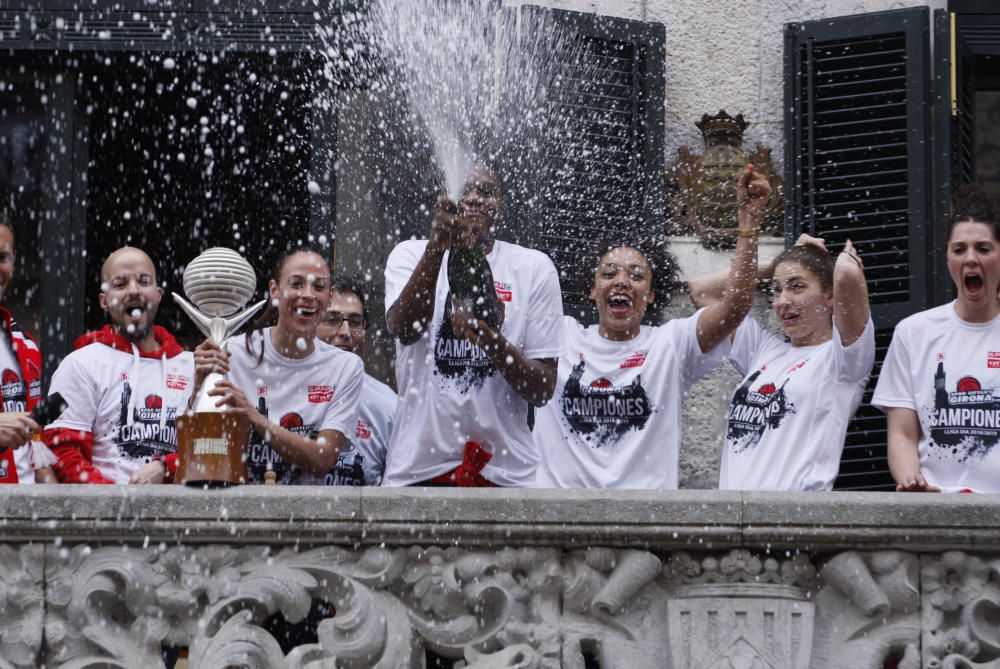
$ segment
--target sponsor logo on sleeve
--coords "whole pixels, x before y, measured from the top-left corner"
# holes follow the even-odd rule
[[[364,419],[359,419],[357,425],[356,436],[358,439],[367,440],[371,439],[372,435],[371,430],[368,425]]]
[[[311,403],[323,403],[330,402],[334,396],[335,386],[325,385],[312,385],[307,387],[308,393],[308,401]]]
[[[987,368],[1000,368],[1000,352],[988,352],[987,359]]]
[[[189,384],[189,377],[178,374],[167,374],[166,385],[168,389],[183,391],[186,390]]]
[[[509,283],[494,280],[495,286],[498,298],[502,301],[507,302],[512,302],[512,285]]]

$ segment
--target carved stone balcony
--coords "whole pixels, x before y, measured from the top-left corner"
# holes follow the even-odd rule
[[[1,486],[0,667],[134,668],[164,667],[179,647],[188,650],[188,667],[401,668],[432,666],[527,669],[556,667],[618,669],[963,669],[1000,667],[1000,498],[993,496],[900,495],[873,493],[758,494],[703,491],[657,492],[349,489],[264,487],[201,491],[175,487]]]

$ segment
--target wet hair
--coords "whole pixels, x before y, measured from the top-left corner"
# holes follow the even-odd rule
[[[985,224],[990,228],[995,241],[1000,242],[1000,202],[979,184],[969,184],[962,187],[957,191],[953,200],[953,212],[948,228],[948,239],[957,224],[967,222],[975,222]]]
[[[262,331],[269,326],[277,323],[277,309],[274,305],[272,300],[268,299],[266,307],[256,319],[242,331],[245,335],[245,347],[249,356],[257,358],[255,367],[260,365],[263,360],[266,341]],[[303,244],[290,249],[280,256],[274,266],[269,279],[280,286],[280,278],[287,262],[292,256],[301,253],[313,253],[327,259],[326,250],[317,245],[309,244]],[[260,334],[261,347],[259,352],[254,352],[253,336],[256,332]]]
[[[342,275],[333,275],[331,278],[331,292],[344,293],[350,293],[355,295],[361,303],[362,309],[362,315],[366,324],[368,321],[367,296],[364,289],[364,285],[359,278]]]
[[[774,260],[773,266],[775,270],[783,263],[794,262],[799,264],[819,280],[822,290],[832,293],[833,283],[834,259],[828,252],[813,244],[805,244],[790,247],[779,254]]]
[[[592,286],[599,261],[609,252],[618,248],[631,248],[640,252],[648,263],[652,272],[651,287],[654,293],[654,304],[660,303],[670,295],[678,280],[678,272],[677,261],[667,248],[666,238],[661,233],[643,234],[633,234],[626,231],[610,231],[599,237],[594,247],[597,257],[587,254],[583,254],[585,264],[579,268],[581,277],[589,277],[588,290]]]

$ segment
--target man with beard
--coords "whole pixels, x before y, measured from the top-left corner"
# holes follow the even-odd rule
[[[397,397],[391,388],[365,373],[359,405],[357,427],[348,447],[341,452],[334,467],[326,477],[326,482],[331,485],[380,485],[384,472],[387,446],[392,429]],[[345,277],[335,276],[331,280],[332,295],[325,317],[317,330],[317,337],[329,344],[363,358],[368,315],[362,287],[356,282]]]
[[[396,373],[400,397],[382,485],[498,486],[515,487],[532,484],[539,458],[527,425],[528,405],[541,406],[551,398],[554,390],[562,305],[558,276],[552,261],[543,253],[495,239],[500,217],[501,186],[496,172],[481,164],[472,169],[456,209],[443,194],[439,199],[429,240],[405,240],[392,250],[385,269],[388,330],[397,338]],[[453,299],[448,277],[448,254],[479,243],[488,263],[502,316],[499,327],[472,316],[468,305]]]
[[[31,462],[31,448],[21,448],[40,428],[28,413],[41,398],[41,353],[35,340],[21,330],[7,308],[0,306],[0,364],[2,368],[2,381],[0,387],[0,448],[4,449],[0,455],[0,483],[34,483],[35,477]],[[0,303],[13,277],[15,254],[13,230],[7,219],[0,213]],[[39,470],[39,480],[47,480],[52,471],[47,467]]]
[[[169,332],[153,323],[164,291],[157,283],[153,262],[144,251],[126,246],[112,253],[102,266],[99,302],[112,323],[99,330],[84,334],[75,341],[75,350],[63,360],[53,376],[50,393],[60,392],[69,407],[42,435],[59,459],[54,468],[60,483],[115,483],[146,482],[135,476],[142,466],[157,458],[176,457],[176,415],[186,407],[193,385],[194,364],[192,354],[184,351]]]

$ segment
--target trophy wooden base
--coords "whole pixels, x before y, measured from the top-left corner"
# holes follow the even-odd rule
[[[175,483],[201,487],[222,487],[246,483],[247,471],[244,451],[250,427],[248,418],[226,412],[200,412],[181,415],[177,419],[178,447],[178,462]]]

